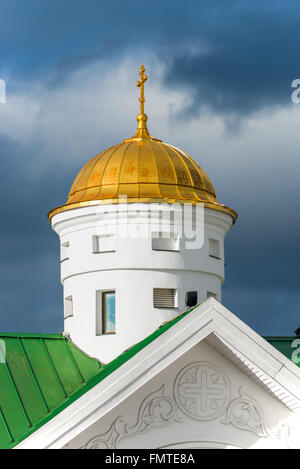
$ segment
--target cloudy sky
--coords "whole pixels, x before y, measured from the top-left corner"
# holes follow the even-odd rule
[[[148,72],[146,110],[152,135],[183,149],[197,160],[213,181],[219,200],[235,209],[240,217],[226,239],[227,278],[223,290],[223,303],[262,335],[291,335],[300,324],[299,182],[300,178],[300,106],[291,102],[291,82],[300,77],[299,43],[300,5],[297,0],[271,1],[251,0],[165,0],[146,2],[131,0],[0,0],[0,78],[7,82],[7,103],[0,105],[0,185],[1,207],[0,252],[0,331],[55,332],[62,330],[62,292],[59,280],[59,242],[46,217],[48,211],[66,200],[71,185],[78,171],[92,156],[132,135],[136,129],[137,91],[135,86],[139,64],[144,63]]]

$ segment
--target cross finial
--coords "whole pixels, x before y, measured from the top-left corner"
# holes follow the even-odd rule
[[[137,117],[138,126],[136,132],[134,136],[128,139],[124,140],[124,142],[135,141],[140,141],[145,139],[149,139],[159,141],[161,140],[156,139],[151,136],[147,128],[147,124],[148,116],[144,112],[144,105],[145,101],[144,92],[144,85],[148,78],[148,77],[145,73],[145,68],[143,64],[141,64],[139,72],[140,78],[137,83],[137,87],[140,88],[140,95],[139,99],[140,103],[140,112]]]
[[[142,64],[139,71],[140,79],[137,83],[137,87],[141,88],[140,89],[140,99],[139,97],[140,105],[140,114],[144,115],[144,105],[145,101],[144,92],[144,83],[147,81],[148,77],[148,76],[144,74],[145,70],[145,68],[143,64]]]

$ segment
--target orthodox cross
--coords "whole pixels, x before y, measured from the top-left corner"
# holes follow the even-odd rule
[[[145,70],[144,65],[142,64],[139,71],[140,79],[137,83],[137,87],[141,88],[140,89],[140,99],[139,97],[140,105],[140,113],[143,114],[144,114],[144,105],[145,101],[144,92],[144,83],[147,81],[148,77],[148,76],[144,74]]]

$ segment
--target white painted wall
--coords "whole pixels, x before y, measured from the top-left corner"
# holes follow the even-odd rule
[[[89,448],[99,449],[110,448],[210,448],[262,448],[279,449],[299,447],[299,423],[292,412],[268,392],[204,340],[182,356],[128,398],[66,445],[64,449]],[[208,400],[204,400],[201,406],[197,409],[194,397],[189,402],[180,400],[180,386],[186,370],[191,367],[201,369],[208,377]],[[214,406],[210,398],[211,389],[222,389],[221,399]],[[202,381],[197,383],[202,392],[206,386],[202,374]],[[189,380],[193,384],[193,377]],[[199,389],[196,394],[201,395]]]
[[[64,290],[64,298],[73,298],[73,315],[65,318],[65,332],[69,332],[73,341],[87,353],[106,363],[159,327],[164,322],[173,318],[185,310],[185,295],[187,291],[198,291],[198,303],[206,299],[208,292],[216,293],[217,300],[221,301],[221,286],[224,281],[224,238],[233,223],[231,217],[225,213],[205,208],[199,209],[196,227],[192,227],[191,214],[186,214],[184,228],[189,227],[189,238],[193,230],[204,240],[196,250],[188,248],[184,236],[179,239],[179,251],[166,252],[152,250],[151,232],[166,231],[170,230],[170,212],[175,212],[174,220],[171,224],[175,233],[180,233],[182,227],[178,217],[183,208],[177,205],[151,204],[152,212],[151,218],[145,210],[150,208],[150,204],[128,204],[125,209],[123,205],[106,205],[90,206],[64,212],[53,217],[52,226],[59,236],[62,248],[61,279]],[[116,325],[117,333],[113,335],[96,335],[96,291],[116,290]],[[153,308],[153,288],[172,288],[177,290],[176,308],[164,309]],[[115,252],[93,253],[93,237],[111,233],[115,235]],[[218,240],[220,247],[220,260],[209,256],[209,238]]]

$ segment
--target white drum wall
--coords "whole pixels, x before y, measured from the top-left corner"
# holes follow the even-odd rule
[[[72,340],[87,353],[106,363],[151,333],[164,322],[170,320],[186,310],[185,297],[187,291],[198,291],[198,304],[207,298],[207,292],[215,293],[217,299],[221,302],[221,286],[224,281],[224,238],[232,223],[232,219],[228,214],[215,210],[203,208],[203,218],[198,217],[197,228],[199,234],[202,228],[204,241],[202,248],[188,249],[185,238],[179,238],[179,251],[161,251],[153,250],[151,236],[137,237],[138,230],[147,233],[170,230],[170,224],[174,233],[181,232],[177,218],[170,222],[169,212],[178,212],[183,209],[175,204],[151,204],[152,214],[151,218],[145,213],[145,204],[127,204],[125,217],[124,207],[117,205],[107,205],[89,206],[63,212],[54,216],[52,220],[53,229],[59,234],[61,245],[68,246],[61,250],[64,257],[61,261],[61,280],[64,290],[64,298],[72,297],[73,307],[73,315],[65,319],[65,332],[70,333]],[[116,290],[116,335],[96,335],[96,291]],[[176,308],[162,309],[153,307],[153,288],[171,288],[176,290]],[[114,244],[115,252],[93,253],[93,236],[116,233]],[[220,259],[210,256],[209,238],[219,241]],[[191,223],[187,216],[184,223]]]

